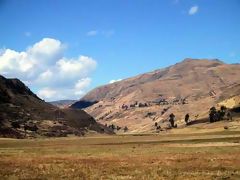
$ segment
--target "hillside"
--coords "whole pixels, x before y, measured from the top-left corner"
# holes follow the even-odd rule
[[[100,122],[110,124],[115,124],[121,126],[128,126],[130,132],[146,132],[155,131],[153,123],[157,122],[163,126],[170,113],[174,113],[179,126],[184,123],[183,119],[185,114],[189,112],[191,120],[199,119],[207,117],[208,113],[210,107],[214,106],[219,102],[223,100],[240,94],[240,64],[228,64],[216,59],[212,60],[204,59],[188,59],[166,68],[143,74],[114,83],[99,87],[91,91],[79,101],[72,105],[73,108],[80,108],[85,107],[85,111],[89,113]],[[87,107],[86,104],[91,105]]]
[[[62,109],[67,108],[76,102],[76,100],[58,100],[60,101],[56,101],[48,102],[51,104]]]
[[[27,137],[50,136],[66,136],[69,134],[82,135],[90,130],[103,133],[104,132],[112,133],[108,129],[98,123],[89,115],[82,110],[66,109],[62,110],[50,104],[45,102],[38,97],[27,87],[18,79],[7,79],[0,75],[0,136],[7,137],[16,137],[20,138]]]

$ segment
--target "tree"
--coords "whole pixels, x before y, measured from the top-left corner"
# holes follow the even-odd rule
[[[128,131],[128,127],[126,125],[124,128],[124,132]]]
[[[209,113],[209,117],[210,123],[214,122],[215,121],[215,117],[217,112],[215,107],[213,107],[215,106],[211,107]]]
[[[189,116],[188,112],[185,116],[185,121],[188,126],[188,121],[190,116]]]
[[[220,107],[221,111],[226,111],[227,110],[226,106],[223,105]]]
[[[222,121],[226,113],[227,109],[225,106],[221,106],[220,109],[220,118]]]
[[[171,127],[175,127],[174,125],[175,117],[175,116],[172,112],[169,116],[169,121],[171,125]]]
[[[117,129],[116,128],[114,124],[110,125],[109,124],[109,128],[111,128],[113,130]]]

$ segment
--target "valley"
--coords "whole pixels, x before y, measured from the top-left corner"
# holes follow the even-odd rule
[[[124,0],[72,0],[46,0],[42,1],[18,0],[0,0],[0,180],[240,180],[240,22],[240,0]]]
[[[7,179],[80,179],[167,179],[240,179],[240,128],[225,130],[223,128],[210,132],[206,132],[196,133],[197,128],[191,131],[188,131],[161,135],[151,134],[142,134],[134,135],[130,134],[113,136],[94,136],[75,138],[77,137],[42,139],[27,139],[23,140],[5,139],[0,139],[0,179]]]
[[[94,89],[77,102],[71,100],[48,103],[42,100],[18,79],[8,79],[0,76],[0,158],[0,179],[127,179],[232,179],[240,179],[240,173],[240,82],[238,77],[240,66],[225,64],[218,60],[193,60],[188,59],[173,66],[120,81]],[[169,119],[173,113],[175,117],[174,126],[171,126]],[[185,114],[190,114],[187,124],[184,118]],[[213,111],[214,122],[210,122],[210,115]]]

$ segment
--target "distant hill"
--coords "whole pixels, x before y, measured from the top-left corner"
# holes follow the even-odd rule
[[[90,130],[95,131],[101,133],[111,133],[111,131],[95,121],[93,117],[81,110],[75,109],[60,109],[50,104],[45,102],[38,97],[27,87],[20,80],[16,79],[8,79],[0,75],[0,136],[5,137],[15,137],[22,138],[32,136],[30,137],[47,136],[65,136],[69,134],[82,135]],[[24,132],[24,125],[27,130]]]
[[[76,102],[78,100],[60,100],[56,101],[48,102],[51,104],[62,109],[65,108],[67,108]]]
[[[206,59],[193,59],[187,58],[181,62],[171,66],[133,77],[117,82],[99,87],[91,91],[70,107],[80,108],[88,102],[90,106],[86,107],[85,111],[89,113],[100,122],[109,124],[113,123],[121,126],[125,125],[129,127],[129,130],[133,132],[135,131],[139,132],[150,131],[153,127],[153,122],[161,122],[167,119],[170,113],[174,113],[179,123],[183,123],[183,118],[186,113],[190,113],[191,118],[199,117],[206,117],[210,107],[223,100],[240,93],[239,89],[240,79],[240,64],[227,64],[217,59],[210,60]]]

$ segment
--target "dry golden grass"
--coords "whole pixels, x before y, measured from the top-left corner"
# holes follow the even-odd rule
[[[177,134],[165,135],[142,135],[110,136],[92,137],[76,138],[38,139],[21,140],[5,139],[0,139],[0,179],[139,179],[211,179],[240,179],[240,132],[224,132],[216,134],[201,134],[181,135]]]

